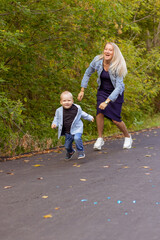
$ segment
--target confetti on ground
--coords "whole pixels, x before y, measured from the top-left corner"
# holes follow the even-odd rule
[[[47,219],[48,218],[52,218],[52,214],[46,214],[48,215],[44,215],[43,218]]]
[[[60,209],[60,207],[56,207],[53,209],[58,210]]]
[[[27,163],[31,160],[24,160],[25,163]]]
[[[12,186],[5,186],[4,189],[8,189],[13,187]]]
[[[120,200],[118,200],[117,203],[120,204],[123,202]]]
[[[136,200],[133,200],[133,203],[136,203]]]
[[[9,175],[14,175],[14,173],[9,172],[5,173]]]
[[[86,199],[82,199],[81,202],[85,202],[89,200]]]
[[[43,199],[47,199],[48,197],[49,196],[44,196],[46,195],[42,196]]]
[[[80,179],[80,181],[88,181],[85,179]]]
[[[76,163],[72,165],[75,167],[80,167],[81,165]]]
[[[98,203],[99,202],[94,202],[94,205],[97,205]]]
[[[36,164],[31,166],[38,167],[45,166],[40,164]]]
[[[111,197],[107,197],[107,199],[111,199]]]
[[[142,166],[142,168],[143,168],[147,169],[151,167],[147,166]]]

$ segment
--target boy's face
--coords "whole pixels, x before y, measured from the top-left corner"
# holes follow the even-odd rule
[[[61,97],[60,103],[65,109],[69,109],[72,105],[73,104],[73,100],[72,96],[69,95],[71,94],[63,94]]]

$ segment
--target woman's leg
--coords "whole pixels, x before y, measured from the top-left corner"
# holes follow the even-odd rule
[[[118,122],[114,120],[112,120],[124,135],[125,138],[123,146],[124,149],[130,149],[132,147],[132,143],[133,141],[131,136],[128,132],[127,128],[124,122],[122,121],[123,122]]]
[[[96,116],[97,128],[98,134],[98,138],[95,143],[93,147],[95,150],[101,150],[101,148],[104,144],[103,137],[102,139],[103,134],[104,122],[104,115],[101,113],[100,113]]]
[[[104,115],[101,113],[99,113],[96,117],[97,128],[98,134],[98,135],[101,139],[103,135],[104,121]]]
[[[120,130],[124,135],[124,136],[129,138],[130,136],[128,132],[127,128],[124,122],[123,121],[119,122],[118,122],[114,120],[112,120],[113,122]]]

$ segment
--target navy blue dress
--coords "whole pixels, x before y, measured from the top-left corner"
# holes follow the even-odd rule
[[[100,77],[101,79],[101,85],[99,89],[98,88],[97,97],[97,114],[101,113],[105,115],[104,116],[111,120],[114,120],[119,122],[123,121],[121,119],[121,114],[122,104],[124,101],[124,92],[121,96],[120,93],[118,97],[115,101],[116,102],[110,102],[104,110],[101,110],[99,107],[99,105],[107,99],[109,95],[113,92],[114,88],[112,83],[108,72],[104,70],[103,70]]]

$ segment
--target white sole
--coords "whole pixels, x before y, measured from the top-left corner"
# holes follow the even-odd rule
[[[101,149],[104,144],[104,141],[102,145],[100,146],[102,147],[93,147],[94,150],[101,150]]]
[[[123,149],[131,149],[132,147],[133,140],[132,139],[131,144],[129,147],[123,147]]]
[[[131,149],[133,147],[131,146],[129,147],[123,147],[123,149]]]
[[[93,149],[98,151],[101,150],[101,146],[100,148],[93,147]]]
[[[85,157],[86,156],[82,157],[78,157],[78,159],[84,159]]]

